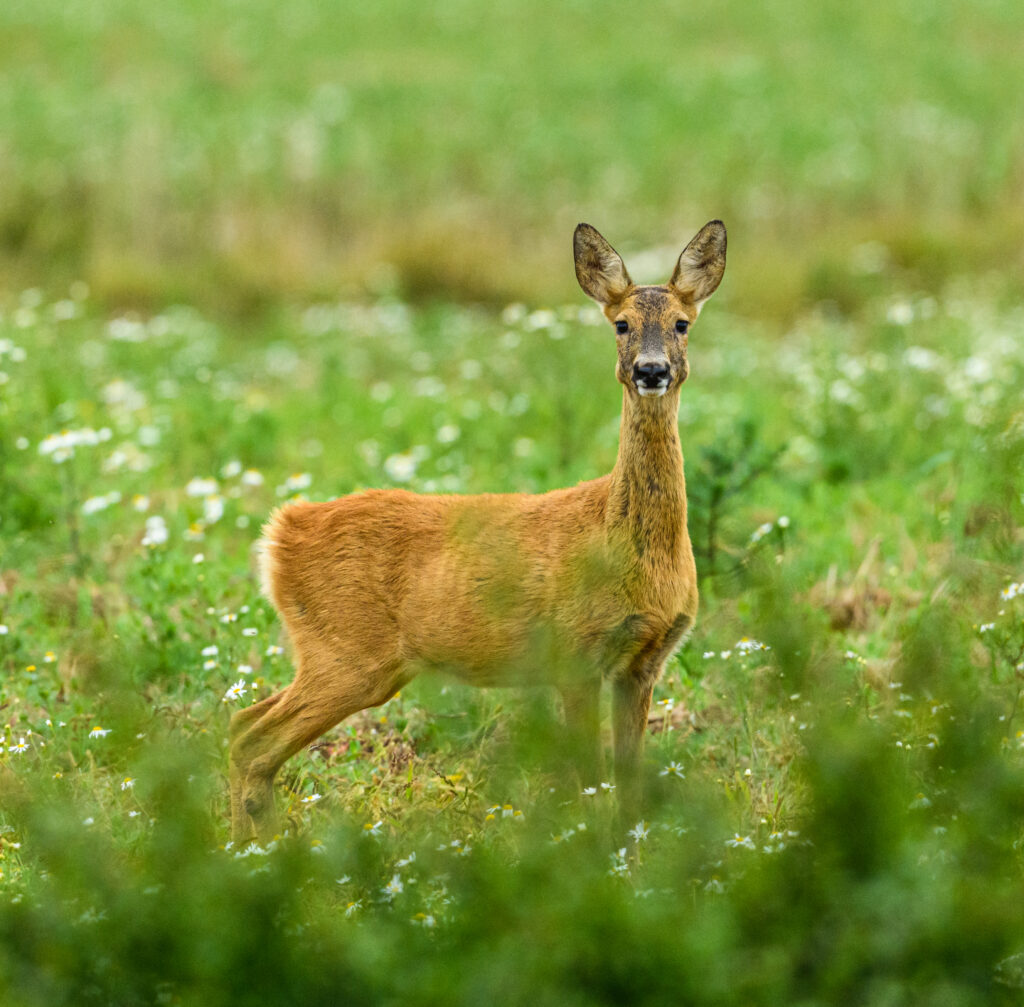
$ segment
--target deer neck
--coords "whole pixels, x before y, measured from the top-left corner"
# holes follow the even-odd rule
[[[611,475],[606,522],[610,533],[615,533],[641,560],[678,555],[686,548],[686,502],[683,460],[678,430],[679,391],[677,387],[659,398],[641,399],[624,388],[618,457]]]

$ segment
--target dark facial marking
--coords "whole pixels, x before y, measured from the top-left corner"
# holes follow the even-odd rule
[[[631,300],[638,310],[645,312],[664,307],[670,296],[669,288],[665,286],[647,286],[636,288]]]

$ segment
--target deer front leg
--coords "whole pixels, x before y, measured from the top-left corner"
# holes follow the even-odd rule
[[[618,790],[620,826],[635,824],[641,818],[642,796],[641,761],[644,739],[657,668],[653,674],[647,662],[631,667],[613,681],[613,724],[616,786]]]
[[[604,779],[603,758],[600,733],[600,678],[589,681],[559,687],[563,703],[566,732],[565,731],[568,760],[575,768],[579,778],[578,782],[581,787],[595,787]]]
[[[642,805],[641,759],[653,688],[670,656],[693,624],[693,615],[680,614],[654,641],[635,654],[621,671],[613,677],[613,720],[616,782],[619,794],[620,824],[634,825],[641,817]],[[631,617],[633,621],[623,624],[629,628],[640,626],[639,617]]]

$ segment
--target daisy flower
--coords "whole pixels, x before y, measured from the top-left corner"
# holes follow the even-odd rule
[[[245,693],[248,685],[244,679],[240,679],[228,689],[222,698],[222,702],[229,702],[242,697]]]

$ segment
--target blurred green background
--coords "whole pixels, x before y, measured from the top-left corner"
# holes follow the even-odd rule
[[[12,286],[86,279],[103,304],[144,307],[180,300],[236,315],[258,311],[282,299],[395,290],[406,298],[542,303],[575,297],[568,239],[577,220],[590,220],[624,252],[677,246],[708,218],[721,217],[731,226],[730,281],[722,291],[743,314],[789,319],[806,304],[828,299],[847,311],[893,280],[930,288],[956,276],[998,270],[1019,294],[1024,223],[1024,10],[1018,0],[771,3],[568,2],[325,3],[320,0],[146,3],[129,0],[5,0],[0,18],[0,266]],[[637,278],[658,283],[671,260],[658,258]]]

